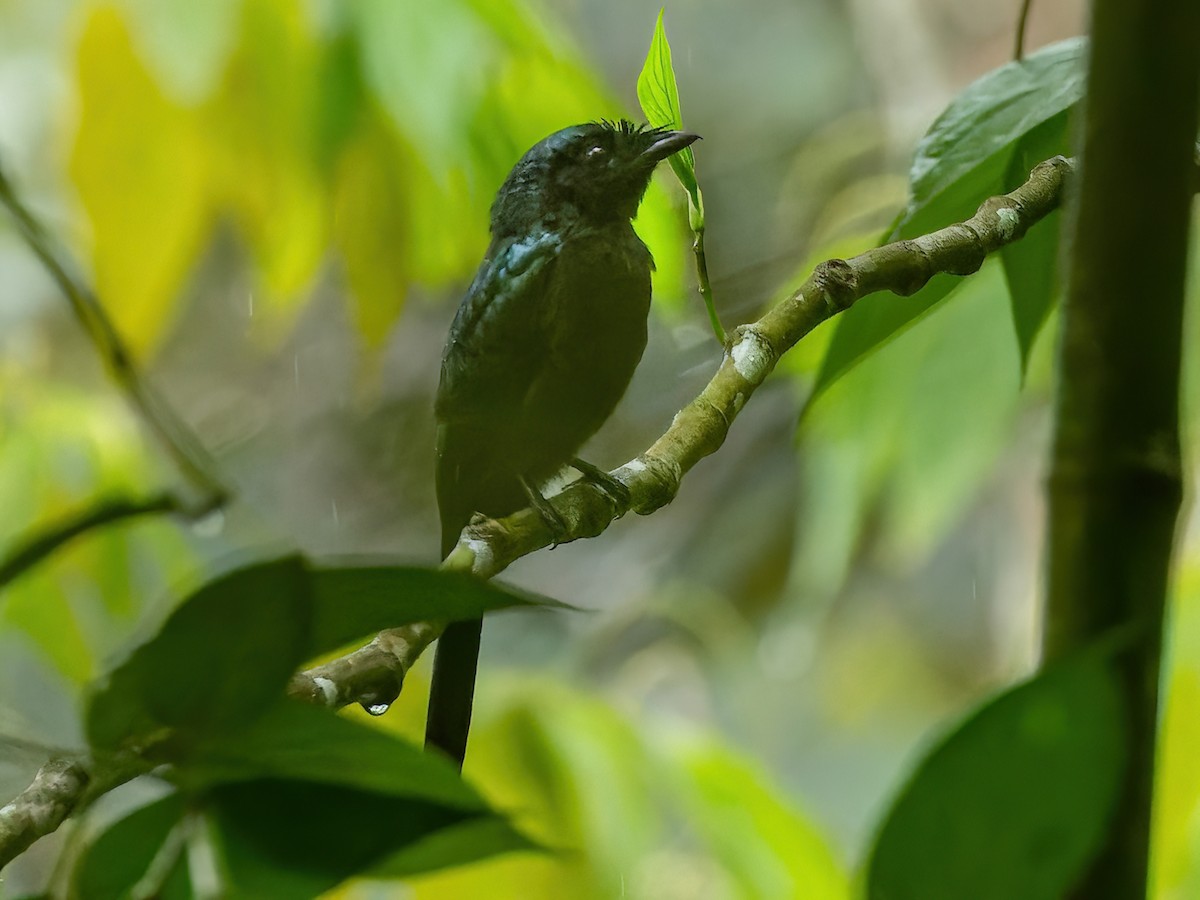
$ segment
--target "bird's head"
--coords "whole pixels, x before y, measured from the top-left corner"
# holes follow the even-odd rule
[[[543,139],[524,154],[500,189],[492,209],[493,232],[499,233],[520,231],[538,221],[564,217],[596,222],[633,218],[657,164],[700,138],[694,133],[639,126],[624,120],[616,122],[603,121],[565,128]]]

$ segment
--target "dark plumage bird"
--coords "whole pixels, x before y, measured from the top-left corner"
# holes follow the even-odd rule
[[[436,407],[438,424],[436,481],[441,522],[443,559],[455,546],[461,531],[476,511],[492,517],[507,515],[538,499],[537,488],[572,462],[578,449],[607,419],[625,391],[645,347],[653,260],[631,225],[656,164],[698,139],[693,133],[639,127],[623,121],[578,125],[558,131],[535,145],[521,158],[500,188],[491,211],[491,244],[452,324],[443,357]],[[482,622],[451,624],[438,642],[427,723],[426,744],[440,748],[460,765],[465,755]]]

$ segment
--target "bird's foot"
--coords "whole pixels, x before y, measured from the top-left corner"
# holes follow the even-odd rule
[[[579,458],[574,458],[570,465],[581,473],[583,477],[608,495],[617,507],[618,512],[622,513],[630,508],[632,499],[630,490],[625,484],[607,472]]]
[[[563,518],[532,483],[523,476],[520,480],[531,507],[539,514],[550,533],[552,537],[551,549],[559,545],[569,535],[569,527]]]

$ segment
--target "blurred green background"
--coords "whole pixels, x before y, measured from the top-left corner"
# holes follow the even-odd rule
[[[523,149],[552,130],[581,121],[637,113],[633,90],[659,6],[635,1],[317,0],[0,0],[0,160],[89,277],[149,376],[211,449],[238,498],[223,514],[186,529],[166,520],[118,527],[78,540],[0,596],[0,804],[24,787],[49,747],[77,747],[79,691],[165,604],[219,561],[297,547],[316,556],[380,552],[427,564],[436,561],[431,402],[444,330],[486,244],[491,194]],[[580,614],[512,613],[489,620],[468,777],[535,835],[581,851],[558,858],[518,855],[402,885],[356,883],[339,897],[848,898],[876,822],[922,749],[974,702],[1029,671],[1036,654],[1044,460],[1050,415],[1053,321],[1039,340],[1023,386],[1003,276],[991,262],[947,305],[853,371],[798,420],[827,332],[815,332],[750,404],[720,452],[696,468],[674,504],[647,519],[627,518],[601,537],[522,559],[505,578],[592,611]],[[828,0],[820,2],[689,0],[666,10],[686,125],[706,138],[695,150],[708,216],[707,250],[718,305],[727,327],[753,318],[819,260],[869,247],[904,204],[907,161],[917,138],[957,90],[1009,57],[1017,4],[943,0]],[[0,544],[114,491],[148,492],[179,479],[112,385],[65,305],[6,219],[0,219]],[[650,347],[627,398],[584,455],[610,468],[642,451],[713,373],[719,355],[692,284],[683,195],[664,171],[637,221],[658,262]],[[1158,898],[1200,897],[1200,536],[1194,516],[1182,531],[1155,856]],[[1082,2],[1035,3],[1029,46],[1080,33]],[[418,737],[429,664],[421,662],[391,713],[373,724]],[[17,897],[43,880],[63,835],[55,835],[13,867],[0,895]],[[1189,355],[1189,457],[1195,470],[1200,367]]]

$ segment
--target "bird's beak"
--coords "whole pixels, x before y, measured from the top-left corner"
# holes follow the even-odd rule
[[[670,131],[661,135],[656,141],[640,154],[641,158],[656,163],[687,147],[701,138],[698,134],[684,131]]]

